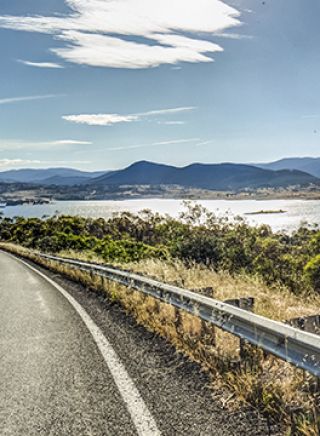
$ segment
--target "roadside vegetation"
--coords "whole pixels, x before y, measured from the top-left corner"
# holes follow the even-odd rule
[[[0,239],[5,242],[11,242],[32,249],[53,253],[69,250],[82,253],[89,258],[99,257],[103,262],[120,263],[136,262],[147,259],[180,260],[185,265],[193,264],[204,265],[215,271],[223,271],[233,276],[243,274],[261,279],[267,286],[282,286],[296,295],[320,295],[320,228],[303,225],[291,235],[284,233],[275,233],[267,226],[251,227],[242,219],[218,218],[198,205],[186,203],[186,211],[177,219],[152,213],[146,210],[137,215],[123,213],[108,220],[66,216],[56,216],[48,219],[0,218]]]
[[[320,405],[316,390],[315,379],[272,356],[263,356],[261,352],[251,347],[246,348],[246,360],[239,359],[239,340],[201,321],[195,317],[133,291],[94,276],[39,259],[36,253],[41,251],[99,263],[108,263],[156,278],[161,281],[194,290],[221,300],[243,297],[255,297],[255,313],[282,321],[302,316],[320,314],[320,232],[318,228],[305,225],[292,234],[273,233],[268,226],[249,227],[243,219],[231,220],[226,217],[220,219],[198,206],[187,204],[186,210],[178,220],[144,211],[137,215],[123,213],[108,220],[63,216],[45,219],[3,218],[0,223],[0,236],[2,247],[31,259],[55,271],[60,272],[94,290],[108,294],[111,299],[118,302],[144,326],[166,338],[179,350],[201,364],[203,368],[211,374],[215,385],[221,388],[221,399],[226,407],[233,408],[240,404],[253,407],[265,416],[270,423],[270,428],[276,423],[283,423],[284,434],[316,435],[318,431],[316,421],[316,412]]]

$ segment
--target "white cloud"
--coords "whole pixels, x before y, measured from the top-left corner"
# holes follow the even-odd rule
[[[79,124],[85,124],[93,126],[109,126],[120,123],[127,123],[139,121],[142,119],[150,117],[167,115],[185,112],[190,111],[195,109],[195,107],[181,107],[177,108],[172,108],[159,110],[155,110],[141,113],[124,115],[114,114],[90,114],[68,115],[63,116],[62,118],[67,121]]]
[[[222,0],[163,0],[65,0],[66,5],[73,11],[64,16],[0,16],[0,27],[9,29],[50,34],[66,43],[65,47],[51,49],[55,54],[70,62],[94,66],[124,68],[144,68],[153,67],[163,64],[176,64],[180,62],[213,62],[212,53],[222,51],[222,47],[212,42],[210,38],[213,34],[240,25],[240,12],[234,8],[229,6]]]
[[[49,62],[34,62],[23,60],[19,60],[17,61],[25,65],[34,67],[39,68],[59,69],[65,68],[63,66],[57,63]]]
[[[37,160],[33,160],[15,159],[0,159],[0,168],[14,167],[19,166],[34,164],[40,164],[41,162]]]
[[[62,118],[67,121],[79,124],[85,124],[93,126],[108,126],[113,125],[118,123],[122,123],[136,121],[138,120],[138,116],[130,115],[123,115],[123,116],[116,114],[83,114],[81,115],[73,115],[63,116]]]
[[[89,141],[75,140],[69,139],[71,140],[66,139],[68,140],[64,140],[50,141],[43,144],[50,145],[90,145],[93,143]]]
[[[98,67],[108,67],[134,69],[156,67],[162,64],[175,64],[179,62],[187,62],[191,63],[204,62],[212,62],[213,59],[204,53],[210,52],[223,51],[221,47],[210,42],[186,38],[175,35],[165,35],[161,38],[157,35],[148,36],[149,39],[154,39],[159,43],[150,45],[99,34],[85,33],[77,31],[64,31],[58,38],[71,43],[66,47],[51,50],[57,55],[70,62]],[[184,41],[189,39],[189,47]],[[171,40],[170,44],[164,42]],[[177,42],[180,38],[181,45]],[[165,45],[160,45],[161,40]]]
[[[149,144],[140,144],[125,146],[121,146],[108,149],[108,151],[118,151],[131,149],[146,148],[154,147],[159,146],[173,145],[187,143],[193,143],[199,141],[199,138],[191,138],[189,139],[181,139],[164,141],[160,142],[156,142]]]
[[[0,105],[9,104],[20,102],[32,101],[37,100],[47,99],[51,98],[58,97],[58,95],[49,94],[47,95],[40,95],[30,96],[14,97],[4,98],[0,98]]]

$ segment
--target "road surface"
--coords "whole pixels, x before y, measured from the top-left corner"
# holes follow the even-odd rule
[[[139,327],[117,307],[69,282],[59,277],[54,277],[63,287],[56,286],[27,265],[7,254],[0,252],[0,436],[52,435],[57,436],[80,435],[113,436],[138,435],[143,436],[170,435],[208,435],[257,434],[267,434],[263,424],[255,419],[251,422],[247,417],[228,413],[212,400],[205,376],[200,375],[197,367],[179,356],[159,338]]]

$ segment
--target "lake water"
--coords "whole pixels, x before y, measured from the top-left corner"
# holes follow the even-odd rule
[[[211,211],[220,216],[227,214],[234,216],[239,215],[245,217],[248,223],[255,225],[264,223],[269,225],[276,231],[283,230],[292,231],[305,221],[311,224],[316,224],[320,225],[320,201],[302,200],[266,200],[262,201],[248,200],[239,200],[235,201],[221,200],[202,200],[198,202]],[[108,201],[81,201],[57,202],[47,205],[27,205],[7,207],[3,210],[4,216],[9,217],[19,216],[30,217],[36,217],[51,216],[56,213],[61,214],[79,215],[87,217],[98,218],[96,217],[110,218],[113,213],[124,211],[137,212],[146,208],[159,213],[166,214],[177,217],[184,208],[182,200],[160,199],[142,199],[140,200]],[[245,215],[245,214],[264,210],[281,210],[287,213],[277,214]]]

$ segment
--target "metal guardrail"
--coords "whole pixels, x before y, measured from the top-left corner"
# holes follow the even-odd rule
[[[269,319],[224,303],[178,287],[169,285],[129,272],[119,270],[107,266],[97,265],[75,260],[40,254],[41,258],[51,261],[58,262],[80,270],[104,277],[112,281],[143,293],[169,304],[177,308],[182,309],[246,341],[277,357],[311,373],[316,377],[320,377],[320,336],[302,331],[286,324]]]

